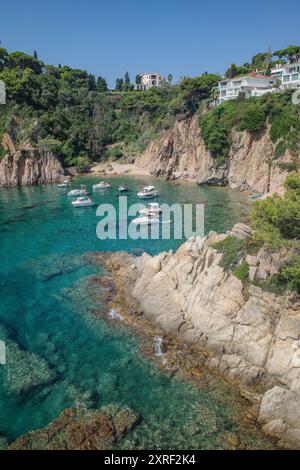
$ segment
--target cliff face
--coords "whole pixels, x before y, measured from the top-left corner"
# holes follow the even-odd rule
[[[8,153],[0,161],[0,187],[10,186],[27,185],[57,181],[64,176],[64,170],[58,158],[50,151],[40,149],[32,148],[28,145],[24,146],[17,150],[8,135],[3,137],[3,144]]]
[[[218,370],[229,379],[238,380],[247,386],[258,385],[265,393],[257,398],[260,402],[259,419],[264,427],[265,432],[278,436],[282,445],[288,448],[300,448],[300,346],[299,342],[300,328],[300,305],[290,298],[266,292],[250,283],[246,286],[230,272],[226,272],[218,265],[222,255],[211,246],[226,236],[213,233],[204,238],[194,237],[180,247],[176,253],[162,253],[154,257],[145,254],[138,259],[128,255],[112,255],[109,265],[115,275],[117,285],[131,305],[136,304],[136,310],[166,332],[178,334],[185,341],[199,345],[208,353],[206,365]],[[256,276],[263,278],[268,276],[280,261],[261,250],[257,256],[247,256],[252,280]]]
[[[211,184],[224,184],[228,183],[231,188],[263,193],[281,191],[287,172],[280,169],[277,163],[292,162],[292,155],[287,151],[281,159],[274,160],[274,144],[270,141],[268,128],[255,134],[244,132],[231,131],[231,146],[227,163],[217,169],[214,168],[214,161],[201,136],[197,116],[190,119],[176,121],[172,129],[163,133],[160,138],[151,142],[136,162],[138,166],[148,169],[156,176],[164,176],[170,179],[181,177],[188,177],[194,179],[200,184],[206,183]]]

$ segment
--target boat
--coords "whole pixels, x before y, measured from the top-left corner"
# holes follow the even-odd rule
[[[143,191],[138,192],[137,195],[140,198],[149,198],[158,197],[159,195],[158,189],[157,191],[154,186],[146,186],[141,190]]]
[[[150,202],[152,203],[149,203],[147,208],[142,209],[138,212],[142,215],[154,214],[156,215],[160,214],[162,211],[162,210],[159,205],[159,203],[154,202]]]
[[[71,184],[70,180],[66,180],[68,179],[65,180],[61,183],[58,184],[58,187],[61,188],[65,188],[70,186]]]
[[[128,185],[126,184],[119,186],[118,190],[120,191],[118,192],[128,192]]]
[[[146,214],[148,215],[143,215],[132,220],[132,223],[138,225],[146,225],[159,224],[160,222],[160,221],[157,215],[153,214]]]
[[[87,190],[86,189],[86,185],[81,185],[80,189],[74,189],[70,191],[69,190],[68,197],[74,197],[87,196],[88,194]]]
[[[101,189],[105,189],[110,187],[110,184],[106,182],[102,181],[98,183],[93,185],[93,190]]]
[[[93,206],[94,204],[93,200],[90,198],[86,196],[82,196],[84,197],[80,197],[71,203],[73,206],[74,207],[84,207]]]

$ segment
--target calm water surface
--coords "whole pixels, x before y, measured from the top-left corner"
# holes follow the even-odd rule
[[[88,312],[90,307],[97,307],[89,290],[88,277],[96,273],[96,268],[84,263],[81,255],[88,251],[124,250],[136,253],[144,251],[154,254],[163,250],[176,249],[181,242],[177,240],[151,241],[99,241],[96,236],[96,208],[73,209],[64,190],[59,190],[55,184],[31,187],[4,189],[0,190],[0,239],[1,253],[0,276],[0,339],[6,340],[8,347],[8,366],[0,366],[0,434],[10,441],[24,433],[47,425],[66,407],[82,404],[95,408],[113,403],[129,406],[141,415],[141,424],[121,443],[124,447],[145,448],[222,448],[224,431],[235,432],[238,425],[232,414],[238,397],[233,390],[214,382],[198,390],[186,382],[161,374],[154,365],[141,357],[138,352],[139,340],[126,330],[116,328]],[[223,188],[202,188],[188,182],[178,185],[155,180],[161,195],[159,202],[205,203],[205,231],[214,230],[222,232],[247,215],[247,207],[241,203],[246,197]],[[118,204],[118,185],[125,181],[130,185],[129,202],[139,202],[136,193],[139,187],[155,181],[146,177],[134,179],[128,176],[109,180],[113,188],[94,196],[94,201]],[[249,447],[260,446],[261,435],[250,433],[244,437]],[[89,189],[98,179],[87,177],[73,183],[72,188],[86,182]]]

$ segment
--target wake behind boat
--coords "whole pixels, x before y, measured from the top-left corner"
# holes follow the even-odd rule
[[[158,197],[159,195],[158,189],[157,191],[154,186],[152,186],[148,185],[150,186],[145,186],[141,191],[137,193],[137,196],[140,198],[151,198]]]

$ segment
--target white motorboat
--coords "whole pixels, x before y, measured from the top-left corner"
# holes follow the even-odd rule
[[[93,200],[90,198],[86,196],[82,196],[84,197],[80,197],[71,203],[73,206],[74,207],[84,207],[93,206],[94,204]]]
[[[119,192],[128,192],[128,188],[129,189],[127,184],[125,184],[120,186],[119,185],[119,189],[118,187]]]
[[[161,207],[160,209],[159,203],[154,202],[150,202],[152,203],[149,203],[147,208],[142,209],[138,212],[142,215],[144,215],[153,214],[158,216],[162,211]]]
[[[138,197],[143,198],[149,198],[158,197],[159,195],[158,189],[157,191],[154,186],[145,186],[142,191],[138,192],[137,195]]]
[[[68,194],[68,197],[74,197],[87,196],[88,194],[87,190],[86,189],[86,185],[81,185],[80,189],[75,189],[71,190]]]
[[[65,188],[70,186],[71,184],[70,180],[69,179],[67,180],[67,179],[65,180],[61,183],[58,184],[58,187],[61,188]]]
[[[102,181],[98,183],[93,185],[93,190],[104,189],[106,189],[110,187],[110,184],[106,182]]]
[[[159,224],[160,222],[158,215],[152,214],[149,214],[138,217],[132,220],[132,223],[138,225],[146,225]]]

